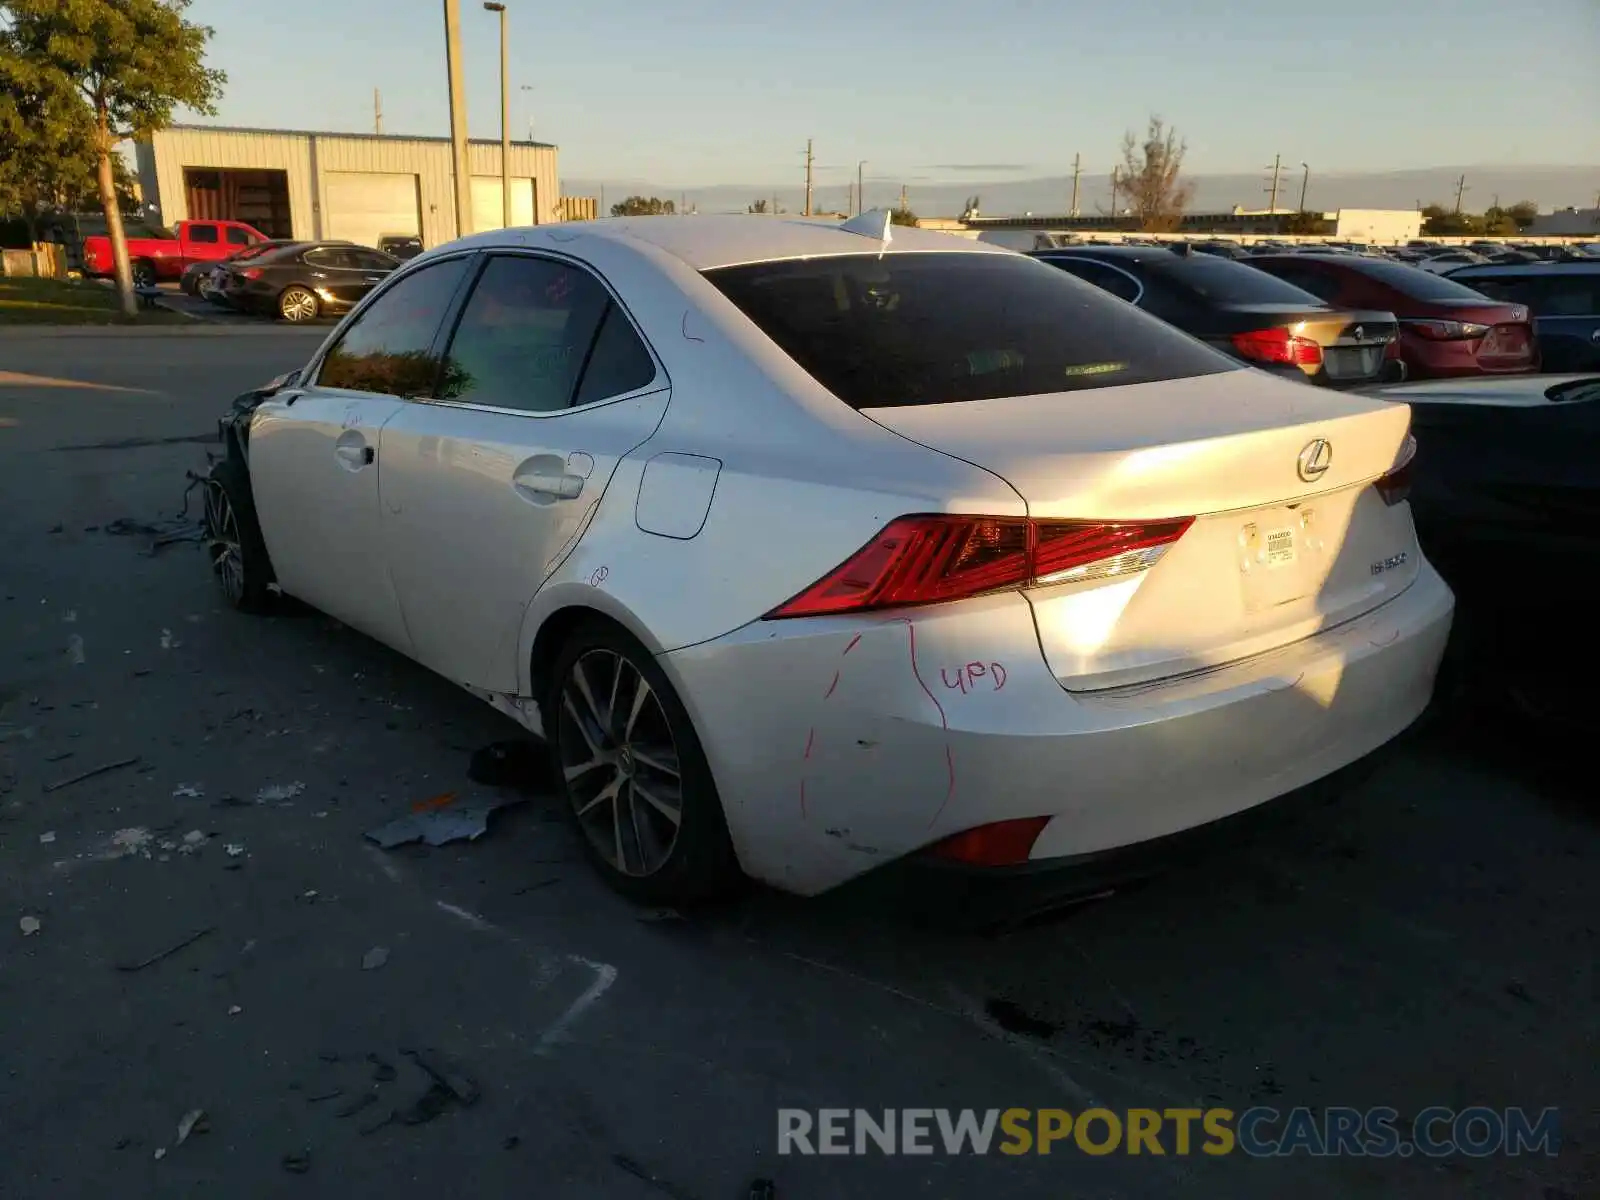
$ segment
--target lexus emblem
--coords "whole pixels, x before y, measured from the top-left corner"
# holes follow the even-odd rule
[[[1331,465],[1332,452],[1330,443],[1325,439],[1318,438],[1306,444],[1298,456],[1297,467],[1300,478],[1307,482],[1315,482],[1327,472]]]

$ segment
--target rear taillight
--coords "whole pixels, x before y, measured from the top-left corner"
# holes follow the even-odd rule
[[[770,619],[840,614],[944,602],[1028,586],[1087,581],[1146,569],[1192,525],[1193,517],[1134,523],[1036,520],[945,515],[914,515],[895,519],[844,564],[766,616]]]
[[[1408,434],[1396,464],[1384,475],[1374,482],[1374,486],[1386,504],[1392,506],[1406,500],[1411,490],[1413,467],[1417,447],[1415,437]]]
[[[251,267],[242,269],[237,272],[243,279],[250,280],[261,278],[262,272],[260,268]]]
[[[1480,338],[1489,332],[1489,326],[1481,323],[1426,319],[1411,319],[1402,322],[1408,330],[1428,340],[1448,341],[1453,340],[1467,340]]]
[[[1016,865],[1028,861],[1035,843],[1051,817],[1030,817],[997,822],[973,828],[948,837],[925,848],[923,855],[974,866],[998,867]]]
[[[1320,366],[1324,360],[1321,346],[1313,340],[1293,335],[1285,328],[1274,328],[1232,335],[1231,342],[1235,349],[1242,357],[1254,362],[1302,366]]]

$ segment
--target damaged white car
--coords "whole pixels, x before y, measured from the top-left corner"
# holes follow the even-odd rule
[[[481,234],[420,255],[375,290],[298,372],[236,402],[206,494],[212,562],[233,605],[262,611],[280,591],[326,612],[467,688],[552,743],[565,800],[599,869],[625,893],[657,903],[698,897],[744,874],[811,895],[898,860],[1001,875],[1087,859],[1214,821],[1329,775],[1397,736],[1426,706],[1451,623],[1453,596],[1419,551],[1405,497],[1413,448],[1406,406],[1318,392],[1250,370],[1070,275],[1000,248],[890,224],[880,211],[841,225],[750,216],[598,221]]]

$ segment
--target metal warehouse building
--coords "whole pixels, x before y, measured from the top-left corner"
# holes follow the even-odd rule
[[[430,248],[457,237],[450,139],[181,125],[163,130],[135,147],[138,175],[145,202],[156,207],[167,226],[184,219],[231,219],[246,222],[274,237],[347,240],[373,246],[385,234],[415,234]],[[512,218],[515,225],[558,221],[557,147],[544,143],[512,142],[510,151]],[[468,149],[474,232],[503,226],[500,143],[473,140]]]

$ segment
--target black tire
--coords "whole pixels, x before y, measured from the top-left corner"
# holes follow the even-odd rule
[[[293,323],[307,323],[321,315],[321,304],[315,293],[299,285],[292,285],[279,294],[276,304],[276,314],[280,319]]]
[[[204,543],[213,572],[230,606],[241,612],[261,614],[272,610],[276,598],[270,587],[274,577],[253,504],[247,470],[239,459],[231,455],[213,464],[204,482]]]
[[[654,905],[686,905],[719,897],[736,886],[741,877],[715,784],[691,720],[654,657],[617,626],[599,619],[576,628],[551,664],[540,699],[546,735],[556,761],[555,784],[591,862],[611,887],[632,901]],[[580,673],[597,706],[586,706],[578,681]],[[606,672],[613,663],[622,678],[614,687]],[[649,695],[636,707],[637,685],[641,680]],[[596,765],[569,778],[569,770],[587,763]],[[615,786],[611,801],[595,798]],[[667,812],[676,804],[676,823]]]
[[[138,287],[154,287],[157,282],[156,270],[153,264],[147,260],[138,260],[131,265],[131,275],[133,286]]]

